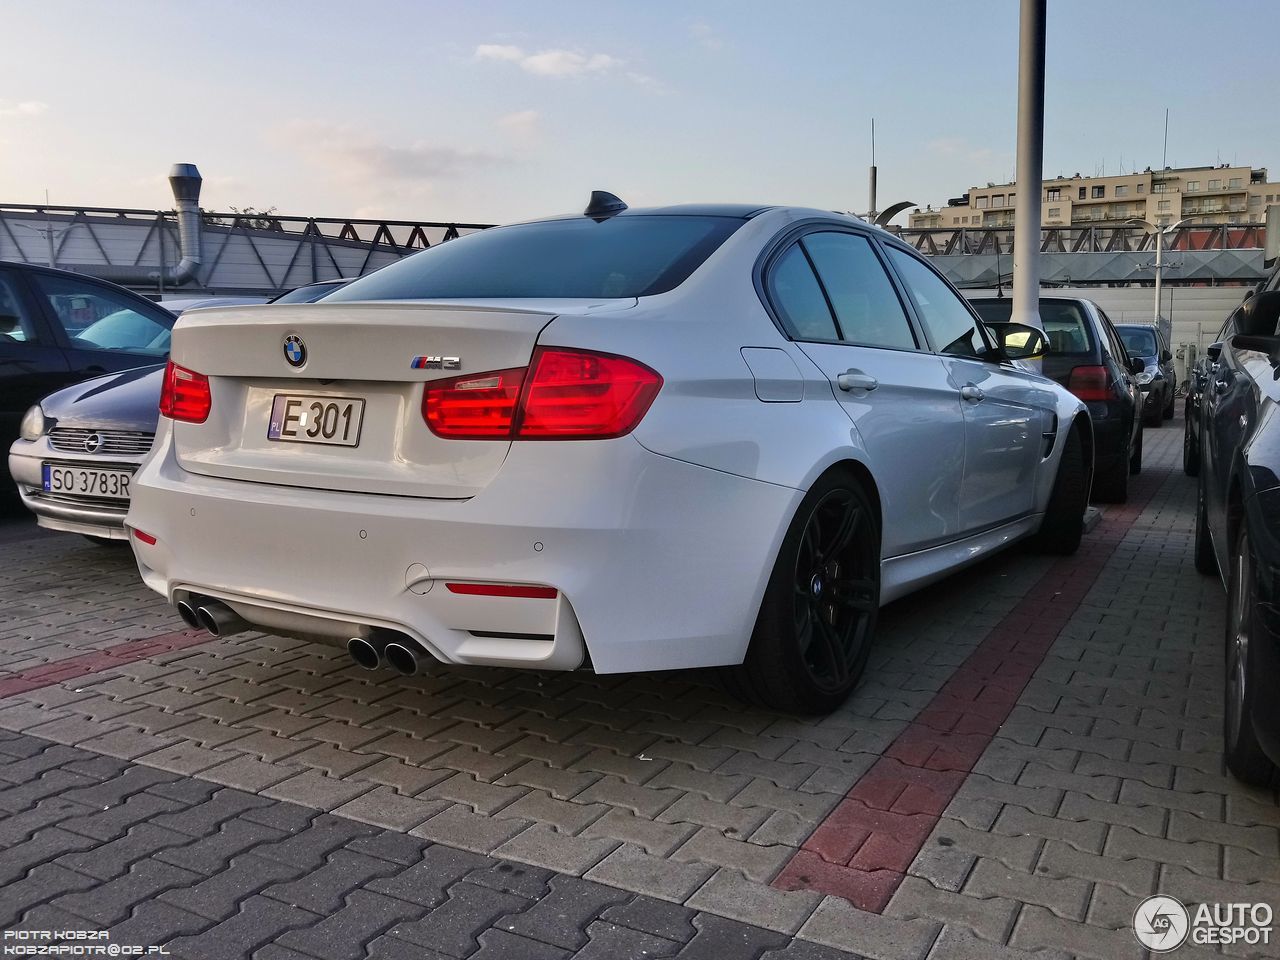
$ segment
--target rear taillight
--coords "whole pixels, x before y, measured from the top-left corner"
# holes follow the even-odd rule
[[[424,391],[423,417],[438,436],[456,439],[604,439],[622,436],[634,429],[646,413],[663,383],[661,376],[646,366],[628,358],[582,350],[538,347],[527,370],[515,369],[472,375],[429,383]]]
[[[169,360],[165,371],[159,406],[159,414],[174,420],[201,423],[206,420],[211,410],[211,396],[209,380],[205,375],[184,368]]]
[[[1114,398],[1110,376],[1105,366],[1077,366],[1071,371],[1068,388],[1080,401],[1106,401]]]
[[[431,383],[424,392],[422,409],[424,418],[433,432],[442,437],[457,439],[497,439],[510,437],[525,370],[518,368],[465,376]]]

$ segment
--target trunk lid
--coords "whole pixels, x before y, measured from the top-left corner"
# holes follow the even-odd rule
[[[391,302],[308,304],[205,310],[179,319],[170,355],[175,363],[209,377],[213,408],[205,423],[174,422],[173,436],[178,463],[189,472],[229,479],[322,489],[435,498],[467,498],[479,492],[499,470],[511,444],[509,440],[449,440],[432,434],[421,414],[424,383],[468,374],[527,366],[540,333],[560,313],[582,314],[625,309],[636,301]],[[304,404],[287,408],[296,416],[316,402],[345,411],[347,400],[364,401],[348,434],[354,445],[269,439],[268,432],[277,432],[285,402],[277,397],[305,398]],[[305,358],[295,368],[286,357],[286,341]]]

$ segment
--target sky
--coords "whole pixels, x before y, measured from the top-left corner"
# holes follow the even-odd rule
[[[865,212],[874,117],[880,209],[900,199],[938,206],[974,185],[1010,180],[1014,171],[1018,0],[709,0],[626,2],[619,0],[403,0],[214,0],[204,3],[0,0],[0,202],[104,206],[172,207],[166,174],[173,162],[195,162],[204,176],[202,207],[275,207],[280,214],[504,223],[583,208],[592,189],[609,189],[633,206],[688,202],[759,202]],[[1045,176],[1110,173],[1160,165],[1167,106],[1169,165],[1246,164],[1269,167],[1280,181],[1280,124],[1273,122],[1269,94],[1280,87],[1280,59],[1273,57],[1280,7],[1274,0],[1048,0]]]

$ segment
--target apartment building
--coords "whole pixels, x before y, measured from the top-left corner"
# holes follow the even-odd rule
[[[1267,206],[1280,203],[1280,183],[1268,183],[1266,168],[1223,166],[1173,168],[1112,176],[1060,177],[1043,181],[1041,226],[1114,225],[1133,218],[1169,225],[1189,216],[1202,224],[1265,222]],[[961,197],[950,200],[946,207],[918,209],[909,214],[909,229],[1012,226],[1016,201],[1016,184],[1007,183],[973,187]]]

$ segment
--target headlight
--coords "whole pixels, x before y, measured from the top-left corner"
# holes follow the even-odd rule
[[[47,426],[46,418],[42,407],[38,404],[28,409],[20,422],[19,434],[22,439],[29,441],[35,441],[45,434]]]
[[[1144,385],[1150,383],[1154,376],[1149,372],[1145,371],[1136,375],[1136,379],[1138,383]]]

